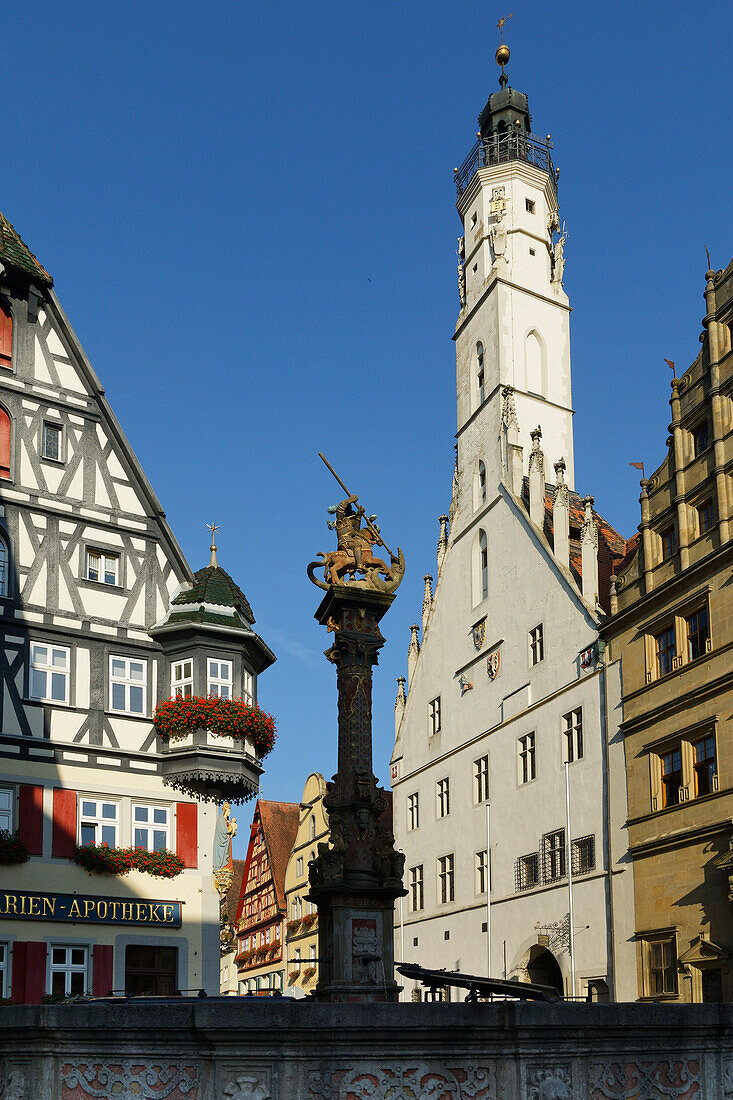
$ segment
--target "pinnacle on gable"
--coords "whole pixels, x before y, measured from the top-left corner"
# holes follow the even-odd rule
[[[422,609],[422,627],[424,636],[427,624],[432,608],[433,595],[432,588],[433,577],[429,574],[424,576],[424,581],[425,585]]]
[[[556,559],[565,569],[569,569],[570,563],[569,522],[570,510],[569,491],[564,479],[566,464],[562,456],[554,465],[556,480],[556,486],[553,498],[553,548]]]
[[[438,575],[440,575],[448,544],[448,528],[449,516],[444,514],[439,517],[440,533],[437,548],[437,559]]]
[[[418,636],[419,628],[419,624],[412,624],[410,627],[411,635],[409,644],[407,661],[408,665],[408,675],[407,680],[409,688],[420,651],[420,644]]]
[[[542,431],[540,426],[531,431],[532,445],[529,460],[529,478],[530,518],[534,525],[540,529],[544,530],[545,508],[545,489],[544,454],[540,447],[540,443],[542,436]]]
[[[594,610],[598,602],[599,591],[598,574],[598,531],[592,508],[594,501],[594,496],[588,495],[581,500],[585,510],[581,536],[582,597],[585,603]]]

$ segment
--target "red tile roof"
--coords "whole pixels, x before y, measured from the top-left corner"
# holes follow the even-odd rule
[[[20,271],[43,285],[53,285],[53,279],[41,265],[9,221],[0,212],[0,260],[10,267]]]
[[[285,874],[287,865],[294,843],[298,829],[300,809],[298,804],[258,800],[258,807],[276,893],[278,908],[285,908]]]

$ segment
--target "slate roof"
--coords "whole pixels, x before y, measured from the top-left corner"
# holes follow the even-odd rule
[[[0,260],[8,267],[24,273],[34,281],[47,286],[53,286],[53,279],[40,264],[34,255],[5,216],[0,211]]]
[[[598,556],[599,566],[599,601],[604,609],[610,613],[610,577],[612,573],[617,573],[638,539],[638,535],[627,541],[593,508],[592,513],[597,525],[599,538]],[[585,512],[581,495],[569,489],[570,568],[580,586],[582,579],[582,558],[580,538]],[[554,546],[553,527],[553,499],[556,485],[545,483],[545,507],[544,532],[550,543]],[[529,481],[526,475],[523,479],[522,501],[529,513]],[[573,529],[578,530],[576,536]]]
[[[285,910],[285,876],[287,864],[293,848],[299,823],[300,809],[298,804],[259,800],[257,804],[269,858],[270,868],[279,909]]]
[[[244,629],[255,622],[253,612],[245,595],[225,570],[217,565],[210,565],[194,573],[194,583],[183,589],[171,602],[171,614],[168,621],[201,621],[232,626]],[[175,605],[212,605],[237,609],[246,623],[237,622],[236,618],[228,615],[218,615],[207,607],[196,612],[174,612]]]

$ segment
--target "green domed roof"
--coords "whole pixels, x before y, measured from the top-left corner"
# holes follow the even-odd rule
[[[232,608],[238,611],[248,626],[255,622],[253,612],[245,595],[232,579],[227,572],[217,565],[210,565],[194,573],[194,581],[192,585],[182,590],[171,602],[172,619],[196,619],[201,618],[205,621],[213,621],[211,617],[216,618],[215,607]],[[205,605],[194,612],[176,612],[172,610],[178,605],[195,605]],[[229,617],[226,621],[231,622]]]

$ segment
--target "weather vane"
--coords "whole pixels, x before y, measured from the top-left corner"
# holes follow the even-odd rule
[[[505,88],[508,81],[504,69],[505,64],[509,61],[510,53],[508,46],[503,41],[503,29],[507,19],[513,18],[513,12],[506,16],[501,17],[496,26],[500,31],[500,43],[495,55],[497,64],[501,65],[502,73],[500,80],[501,87]]]
[[[213,524],[206,524],[207,529],[211,530],[212,539],[212,543],[210,548],[211,552],[211,559],[210,566],[218,566],[216,555],[215,534],[219,529],[219,525]]]

